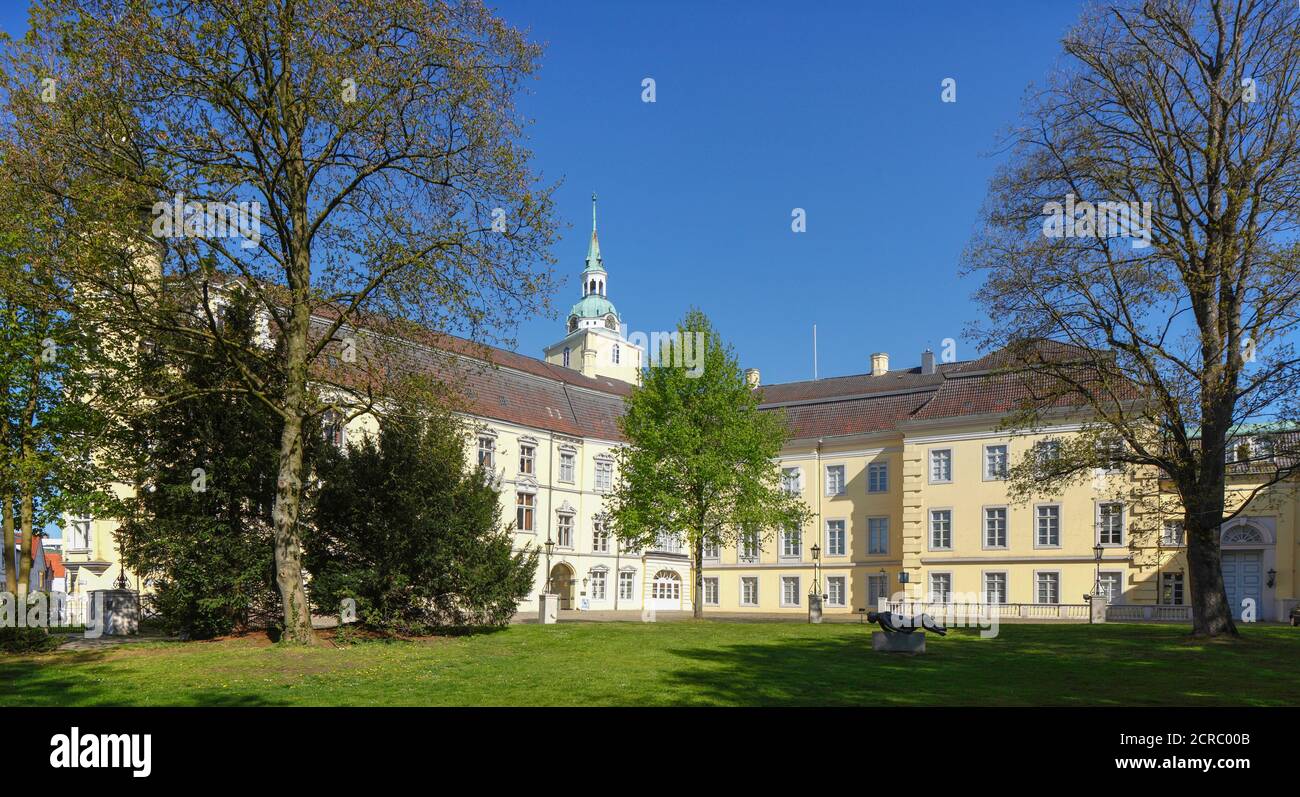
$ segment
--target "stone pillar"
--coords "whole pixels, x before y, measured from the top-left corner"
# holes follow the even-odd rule
[[[812,594],[808,596],[809,606],[809,623],[813,623],[818,624],[822,622],[822,596],[818,594]]]
[[[1106,623],[1106,613],[1107,603],[1104,595],[1093,595],[1089,597],[1090,623]]]
[[[538,618],[539,624],[556,624],[558,617],[559,598],[558,594],[544,592],[538,595]]]
[[[109,589],[88,591],[89,603],[86,624],[88,632],[98,629],[103,635],[133,635],[139,632],[140,609],[138,592],[130,590]]]

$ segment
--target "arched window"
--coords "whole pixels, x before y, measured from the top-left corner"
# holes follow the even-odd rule
[[[620,348],[619,344],[614,344],[612,350],[612,363],[616,365],[620,363]]]
[[[571,353],[569,346],[563,349],[563,367],[570,367]]]
[[[1264,544],[1266,540],[1263,533],[1257,527],[1247,524],[1242,524],[1223,531],[1221,538],[1221,545],[1244,544]]]
[[[576,331],[578,327],[578,319],[576,315],[569,318],[568,327],[568,331],[571,332]]]
[[[596,282],[594,279],[589,282],[588,289],[588,293],[592,294],[596,293]]]
[[[675,572],[668,569],[656,572],[652,586],[652,597],[656,599],[671,600],[680,600],[681,590],[681,577]]]

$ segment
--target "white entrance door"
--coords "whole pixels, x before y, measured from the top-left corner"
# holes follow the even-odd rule
[[[1253,599],[1257,617],[1262,608],[1262,555],[1260,551],[1222,551],[1222,570],[1228,602],[1235,619],[1240,620],[1243,612],[1243,599]]]
[[[651,593],[650,608],[659,611],[674,611],[681,609],[681,592],[682,582],[680,577],[676,572],[669,570],[661,570],[655,574],[651,587]]]

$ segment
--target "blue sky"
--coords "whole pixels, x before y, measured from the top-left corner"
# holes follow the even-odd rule
[[[1082,6],[1075,0],[1000,0],[995,4],[948,0],[924,3],[659,0],[652,3],[621,0],[500,0],[500,15],[547,46],[541,71],[522,107],[535,124],[528,133],[545,180],[563,179],[556,205],[569,226],[555,250],[565,281],[554,300],[559,314],[577,299],[593,189],[601,196],[601,239],[612,299],[633,331],[669,330],[691,305],[705,309],[748,367],[761,367],[765,382],[812,378],[812,324],[818,325],[821,376],[867,372],[871,351],[887,351],[896,367],[915,366],[924,347],[938,348],[978,314],[969,297],[977,285],[956,274],[996,159],[989,157],[999,131],[1015,121],[1025,87],[1042,79],[1059,54],[1059,40]],[[563,331],[559,317],[524,320],[517,333],[519,351],[536,356]],[[25,29],[25,8],[15,3],[0,8],[0,26],[15,36]],[[957,103],[940,102],[940,82],[948,76],[957,80]],[[807,233],[791,232],[791,210],[807,212]],[[657,102],[641,102],[644,77],[656,80]],[[956,353],[963,360],[976,354],[963,340]]]

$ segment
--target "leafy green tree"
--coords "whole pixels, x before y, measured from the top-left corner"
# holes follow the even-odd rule
[[[1008,157],[992,181],[981,224],[967,252],[967,268],[984,280],[977,296],[989,316],[973,330],[986,349],[1009,347],[1008,367],[1023,374],[1031,399],[1014,425],[1031,429],[1060,417],[1061,404],[1085,408],[1084,445],[1064,447],[1055,467],[1036,470],[1026,461],[1018,470],[1038,491],[1056,491],[1068,482],[1089,479],[1098,468],[1162,474],[1182,506],[1194,634],[1236,636],[1235,608],[1227,602],[1218,537],[1222,523],[1246,510],[1255,496],[1300,472],[1294,444],[1280,434],[1273,450],[1250,457],[1262,478],[1241,501],[1225,492],[1239,435],[1252,428],[1285,428],[1300,419],[1300,353],[1294,344],[1300,300],[1300,252],[1295,235],[1300,213],[1300,13],[1290,0],[1166,2],[1128,0],[1091,6],[1063,39],[1064,55],[1040,90],[1029,93],[1021,119],[1005,141]],[[1155,515],[1160,493],[1152,488],[1139,514]]]
[[[737,544],[745,533],[767,538],[775,528],[801,527],[811,513],[799,498],[782,489],[775,463],[787,435],[783,413],[759,411],[759,394],[747,384],[735,356],[700,310],[693,310],[679,323],[674,344],[666,344],[627,400],[620,426],[628,442],[617,454],[620,477],[609,504],[614,533],[633,548],[646,548],[662,533],[684,535],[694,562],[693,615],[702,617],[702,563],[704,546]]]
[[[277,459],[276,446],[283,420],[265,404],[240,391],[241,377],[211,352],[184,350],[174,339],[161,341],[140,359],[140,376],[160,388],[174,381],[197,394],[179,401],[151,403],[132,418],[124,450],[137,453],[132,481],[137,495],[126,500],[117,538],[125,564],[153,584],[152,600],[167,630],[200,639],[215,636],[263,622],[278,624],[279,597],[275,585],[272,513],[276,489]],[[256,317],[252,300],[243,292],[233,291],[219,312],[219,327],[226,345],[256,348]],[[275,389],[274,370],[264,365],[267,384]],[[312,435],[307,458],[309,462],[316,447]]]
[[[381,417],[378,440],[369,435],[323,455],[318,472],[321,486],[306,547],[306,564],[312,576],[310,596],[319,613],[337,613],[342,599],[354,599],[358,619],[367,626],[392,633],[423,633],[436,628],[504,625],[531,589],[537,566],[537,550],[514,551],[512,524],[501,525],[499,494],[488,473],[468,466],[464,428],[455,416],[427,402],[407,398]]]
[[[258,353],[221,346],[219,353],[243,378],[243,388],[282,416],[275,509],[276,569],[288,639],[313,642],[302,563],[299,515],[307,468],[303,458],[309,425],[325,412],[311,386],[313,373],[332,357],[352,365],[354,385],[382,372],[383,353],[349,346],[362,317],[413,320],[430,329],[478,336],[505,335],[526,314],[547,307],[552,280],[549,251],[556,230],[549,188],[538,184],[514,99],[538,65],[542,49],[503,21],[481,0],[245,0],[241,2],[42,0],[33,5],[29,33],[6,49],[0,76],[0,140],[4,158],[35,192],[55,196],[82,217],[86,245],[118,253],[114,266],[80,270],[76,277],[99,293],[106,312],[146,341],[161,337],[156,309],[178,281],[200,290],[221,275],[238,275],[254,292],[281,346],[277,370],[281,390],[271,391],[248,361]],[[207,350],[217,331],[210,325],[184,328],[194,349]],[[94,188],[70,178],[90,174]],[[143,257],[160,243],[159,257]]]

